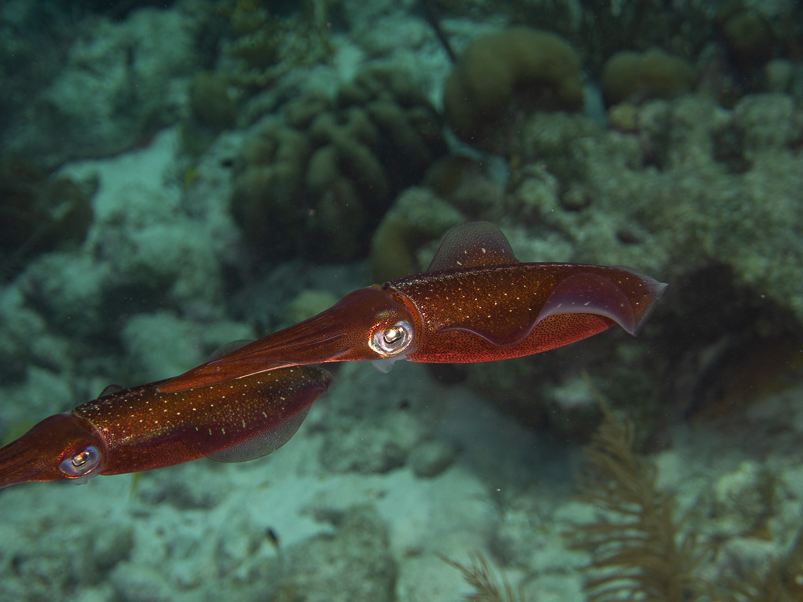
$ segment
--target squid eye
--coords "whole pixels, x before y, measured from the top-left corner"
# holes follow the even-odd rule
[[[70,477],[80,477],[88,474],[96,469],[100,465],[101,459],[101,454],[97,447],[93,445],[89,445],[83,450],[71,456],[65,457],[60,463],[59,468],[64,474]]]
[[[386,330],[377,332],[372,336],[369,342],[369,346],[377,353],[382,356],[396,355],[402,352],[409,346],[413,339],[413,331],[411,325],[406,320],[402,320]]]

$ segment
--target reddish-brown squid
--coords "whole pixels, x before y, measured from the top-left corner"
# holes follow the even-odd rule
[[[457,227],[445,237],[427,272],[356,290],[329,309],[305,321],[275,333],[158,385],[160,390],[172,392],[224,382],[287,366],[336,361],[373,360],[385,372],[394,361],[470,363],[500,360],[542,352],[594,335],[617,323],[633,335],[647,317],[666,285],[632,269],[579,264],[543,263],[520,263],[502,232],[489,222],[473,222]]]
[[[79,482],[100,474],[109,475],[142,471],[178,464],[204,457],[223,462],[240,462],[267,455],[288,441],[299,427],[312,403],[328,388],[332,378],[329,372],[313,366],[297,366],[177,393],[158,391],[159,382],[125,389],[113,386],[106,388],[99,398],[75,408],[69,413],[50,416],[36,425],[23,436],[0,449],[0,487],[32,481],[75,480]]]

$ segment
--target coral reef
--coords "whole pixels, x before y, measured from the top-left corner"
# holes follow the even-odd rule
[[[540,217],[577,241],[576,258],[595,256],[602,263],[626,264],[671,276],[686,273],[712,260],[732,267],[738,279],[758,288],[803,319],[803,299],[790,285],[800,259],[771,260],[781,248],[796,255],[788,225],[800,223],[803,217],[792,199],[798,184],[799,158],[793,149],[803,135],[803,118],[789,97],[778,94],[746,97],[730,113],[702,98],[693,97],[670,102],[653,100],[640,109],[638,133],[625,136],[604,131],[580,117],[535,117],[528,125],[524,148],[525,162],[541,162],[557,179],[557,199],[544,203],[548,197],[535,197],[535,177],[516,192],[522,206],[531,198],[539,198]],[[593,201],[586,209],[551,211],[562,206],[564,197],[578,187]],[[741,216],[749,215],[764,227],[755,228]],[[598,229],[596,234],[581,234],[586,227]],[[603,218],[603,214],[618,216],[615,221]]]
[[[7,131],[29,108],[30,99],[53,80],[63,67],[66,60],[65,48],[74,41],[79,29],[74,20],[69,17],[65,6],[48,2],[4,2],[0,7],[0,76],[3,80],[3,85],[0,89],[0,130],[5,138]]]
[[[268,87],[279,78],[294,69],[311,66],[329,59],[333,51],[330,42],[328,13],[332,0],[305,0],[287,15],[274,14],[276,7],[262,0],[236,0],[224,4],[220,11],[229,19],[229,25],[233,36],[222,43],[222,52],[230,61],[225,70],[233,84],[254,91]]]
[[[787,553],[772,559],[764,569],[749,569],[723,579],[713,568],[717,543],[724,540],[709,523],[704,530],[710,540],[702,544],[697,541],[702,532],[691,532],[689,525],[674,517],[674,495],[660,491],[656,486],[657,469],[654,464],[633,452],[634,433],[632,422],[617,419],[598,393],[594,392],[604,417],[586,452],[588,464],[583,474],[578,477],[578,499],[603,512],[594,521],[577,524],[569,534],[575,547],[589,552],[592,561],[583,569],[588,573],[585,584],[589,602],[628,599],[647,599],[673,601],[696,600],[738,602],[772,601],[789,602],[800,599],[801,558],[803,554],[803,530],[799,531]],[[756,485],[756,477],[766,480],[767,473],[752,463],[745,463],[740,469],[740,475],[726,476],[714,485],[714,508],[720,507],[724,515],[740,520],[750,513],[752,520],[762,520],[766,515],[766,485]],[[723,489],[727,500],[728,508],[722,508]],[[757,512],[753,506],[757,503],[763,507]],[[751,483],[734,483],[745,478]]]
[[[715,33],[716,29],[707,6],[696,2],[685,4],[682,10],[669,9],[656,0],[637,0],[626,2],[608,2],[601,4],[588,0],[577,0],[570,2],[552,2],[545,0],[504,0],[492,2],[485,0],[460,1],[439,0],[439,4],[448,16],[460,16],[476,21],[483,19],[487,22],[503,20],[509,24],[545,27],[566,39],[576,49],[584,66],[593,77],[598,76],[606,59],[617,52],[629,49],[643,51],[654,46],[660,46],[689,60],[696,56]]]
[[[329,471],[336,472],[356,472],[362,474],[383,474],[403,467],[407,462],[421,435],[421,428],[417,421],[407,413],[388,412],[376,416],[368,425],[358,418],[344,416],[339,418],[335,424],[329,425],[321,449],[320,463]]]
[[[95,396],[110,382],[131,384],[180,372],[223,343],[294,324],[358,287],[424,269],[443,231],[468,218],[500,223],[521,260],[591,262],[635,267],[672,284],[638,339],[612,331],[578,345],[523,360],[429,369],[402,361],[387,375],[355,362],[335,367],[337,384],[312,410],[302,430],[274,459],[239,465],[194,464],[130,477],[99,478],[86,487],[35,484],[1,491],[0,599],[26,601],[220,600],[221,592],[242,602],[336,600],[448,601],[494,599],[581,600],[580,564],[606,565],[587,571],[590,599],[637,598],[756,602],[801,600],[803,486],[800,372],[803,308],[801,295],[803,23],[800,3],[745,1],[439,0],[442,34],[482,78],[476,92],[469,67],[453,76],[463,87],[446,102],[446,112],[471,143],[507,153],[496,163],[484,153],[445,156],[438,102],[451,64],[416,2],[329,0],[297,2],[178,0],[167,10],[123,2],[0,1],[0,148],[50,175],[13,174],[0,182],[0,258],[6,279],[0,292],[0,429],[3,435]],[[632,428],[607,416],[590,449],[584,504],[569,499],[578,441],[588,441],[601,416],[580,367],[586,367],[615,408],[633,420]],[[574,109],[604,92],[613,106],[604,113],[533,112],[523,90],[559,97],[564,74]],[[569,67],[559,73],[515,51],[511,31]],[[718,551],[708,564],[698,560],[690,532]],[[581,551],[568,551],[561,533],[579,523]],[[121,157],[53,168],[72,158],[117,154]],[[626,71],[611,75],[602,65],[609,57]],[[542,79],[516,79],[531,66]],[[502,415],[478,391],[519,420]],[[438,562],[436,550],[461,563]]]
[[[395,598],[394,592],[398,571],[396,563],[388,549],[388,532],[386,524],[373,508],[365,506],[352,508],[342,513],[330,513],[329,517],[336,527],[336,534],[318,536],[283,551],[282,562],[278,563],[276,574],[269,575],[269,581],[272,585],[266,602],[294,602],[301,597],[308,602],[392,602]],[[314,581],[309,580],[311,573],[315,575]]]
[[[150,147],[124,157],[75,164],[49,179],[22,187],[23,199],[33,199],[25,214],[34,217],[34,211],[44,212],[42,245],[53,250],[39,255],[31,252],[17,277],[3,287],[0,303],[0,355],[3,379],[16,386],[6,395],[26,402],[10,405],[10,420],[21,420],[23,413],[44,415],[72,407],[80,400],[93,399],[110,382],[124,383],[145,382],[184,369],[188,362],[204,360],[209,352],[230,340],[255,336],[251,327],[225,319],[220,299],[220,259],[236,257],[237,230],[221,206],[218,214],[206,208],[193,219],[180,212],[181,189],[177,186],[164,186],[176,169],[177,137],[174,129],[158,137]],[[77,214],[92,222],[75,228],[67,221],[59,222],[74,191],[80,191],[79,203],[86,206]],[[53,190],[52,206],[42,205],[29,194],[41,194]],[[215,170],[208,170],[197,184],[198,189],[212,190],[207,181]],[[37,225],[26,222],[15,227],[20,234]],[[120,358],[129,353],[139,359],[124,363]],[[48,223],[60,223],[56,232],[48,232]],[[97,187],[90,206],[87,194]],[[11,215],[3,224],[14,224]],[[43,393],[30,394],[29,388]]]
[[[733,472],[723,475],[712,485],[712,504],[709,528],[719,537],[731,537],[736,535],[759,536],[767,532],[766,522],[773,513],[774,477],[768,469],[753,461],[745,461]]]

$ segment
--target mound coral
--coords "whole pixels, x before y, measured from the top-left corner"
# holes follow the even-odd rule
[[[444,94],[444,106],[447,121],[461,139],[489,150],[498,150],[507,138],[509,120],[521,109],[529,112],[536,109],[577,111],[583,107],[583,93],[579,59],[575,51],[565,40],[554,34],[525,27],[516,27],[503,32],[483,36],[472,42],[456,64],[446,83]]]
[[[716,14],[715,19],[725,39],[731,55],[739,66],[745,69],[749,69],[768,60],[775,50],[776,40],[770,25],[766,19],[760,12],[753,10],[745,3],[737,0],[725,3]]]
[[[602,90],[606,103],[610,106],[626,100],[644,100],[648,98],[666,98],[690,90],[694,82],[694,74],[688,62],[680,58],[668,54],[657,48],[653,48],[643,53],[625,51],[614,54],[605,64],[601,77]]]

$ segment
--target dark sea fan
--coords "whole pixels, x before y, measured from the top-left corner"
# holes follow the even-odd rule
[[[585,584],[589,602],[606,602],[616,600],[640,600],[660,602],[691,602],[704,599],[705,585],[696,577],[697,568],[710,550],[698,544],[694,536],[678,532],[682,522],[673,517],[673,496],[656,490],[656,468],[633,452],[633,423],[619,421],[602,401],[604,419],[585,452],[590,464],[578,480],[579,499],[604,511],[604,518],[577,526],[573,535],[573,547],[589,551],[592,560],[585,569],[588,574]]]
[[[484,556],[478,552],[469,553],[471,564],[470,568],[441,554],[436,554],[442,561],[459,570],[462,574],[464,581],[473,588],[473,592],[465,596],[464,600],[468,602],[528,602],[521,586],[515,591],[503,573],[500,584]]]

